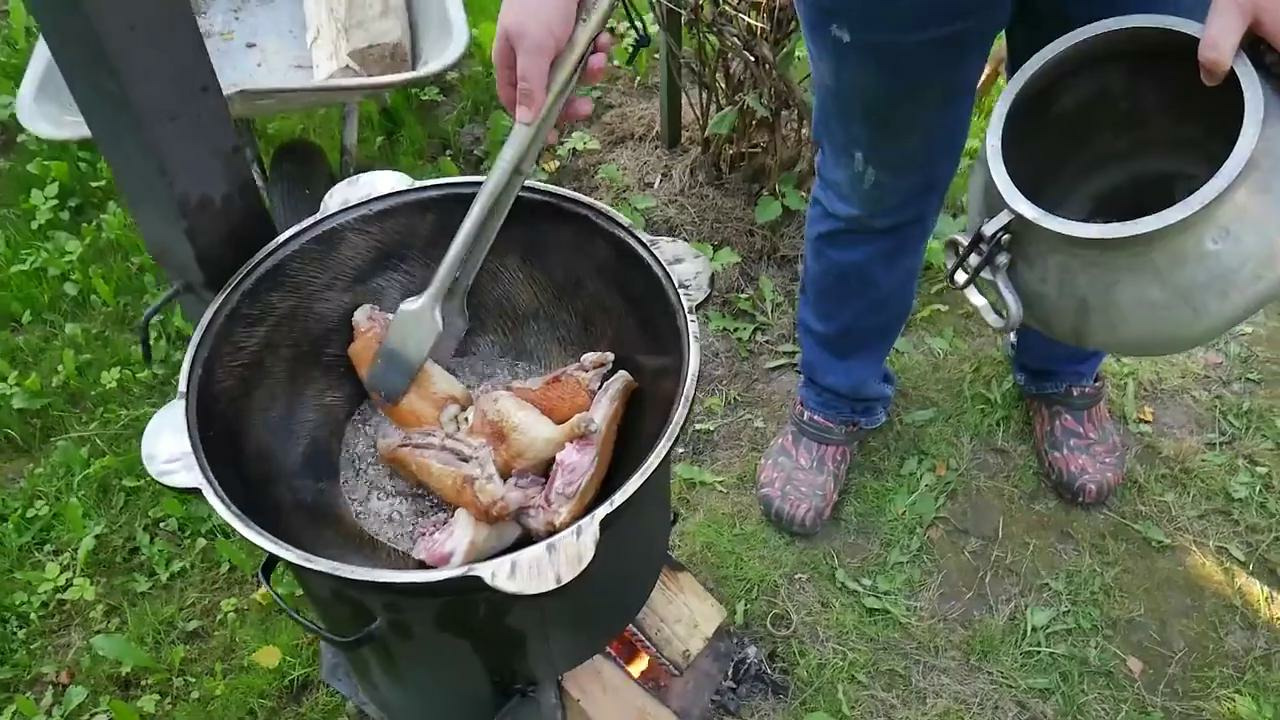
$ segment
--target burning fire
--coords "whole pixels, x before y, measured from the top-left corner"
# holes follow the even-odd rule
[[[656,657],[643,646],[647,644],[637,633],[635,638],[629,636],[635,629],[630,629],[614,639],[607,647],[608,652],[620,667],[636,682],[651,692],[656,692],[667,684],[671,678],[671,674],[660,657]]]
[[[625,670],[635,679],[639,679],[644,672],[649,667],[651,658],[647,653],[637,648],[637,655],[629,661],[625,663]]]

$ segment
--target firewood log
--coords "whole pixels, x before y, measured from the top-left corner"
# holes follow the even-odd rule
[[[318,81],[345,77],[382,75],[410,71],[412,61],[410,27],[406,0],[303,0],[308,46],[311,50],[314,79]]]

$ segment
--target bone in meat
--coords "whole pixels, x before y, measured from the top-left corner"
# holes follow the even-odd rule
[[[523,528],[516,522],[509,520],[490,524],[479,521],[464,508],[458,508],[451,517],[445,512],[432,518],[421,530],[412,552],[413,557],[434,568],[447,568],[487,559],[511,546],[523,533]]]
[[[587,411],[606,374],[610,369],[615,358],[612,352],[592,352],[582,355],[579,361],[548,374],[537,378],[512,382],[509,389],[513,394],[531,404],[556,423],[565,423],[579,413]]]
[[[558,424],[544,415],[535,407],[509,391],[498,390],[479,395],[470,411],[471,417],[464,434],[481,443],[487,443],[493,450],[493,457],[499,476],[506,478],[518,473],[544,475],[553,458],[567,442],[594,431],[596,426],[589,412],[578,413],[566,422]]]
[[[397,404],[389,405],[374,397],[375,402],[383,413],[397,425],[407,430],[438,428],[457,430],[456,419],[459,412],[473,404],[470,391],[442,367],[428,359],[419,371],[405,394]],[[352,316],[354,338],[348,349],[348,355],[361,381],[365,382],[378,348],[385,338],[392,316],[371,303],[359,307]]]
[[[507,480],[500,476],[494,462],[494,451],[485,443],[461,435],[451,435],[440,430],[430,430],[407,432],[392,427],[377,439],[380,456],[404,477],[429,489],[450,505],[465,508],[478,520],[489,524],[509,519],[517,509],[532,502],[538,495],[544,481],[540,478],[521,473]]]
[[[637,385],[633,377],[624,370],[620,370],[604,384],[592,402],[590,414],[597,427],[595,431],[569,442],[556,454],[551,472],[544,488],[536,501],[518,512],[516,519],[538,539],[564,529],[582,516],[597,494],[610,464],[622,415],[630,395]]]

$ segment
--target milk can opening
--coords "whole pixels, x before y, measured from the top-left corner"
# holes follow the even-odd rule
[[[1252,126],[1260,121],[1261,103],[1255,74],[1242,79],[1240,61],[1220,86],[1208,87],[1200,79],[1197,57],[1199,24],[1158,17],[1162,23],[1107,26],[1039,54],[1010,82],[1009,97],[993,118],[1000,175],[1007,173],[1006,197],[1015,211],[1052,224],[1061,220],[1098,226],[1144,221],[1122,233],[1087,233],[1107,237],[1147,231],[1176,221],[1211,200],[1240,172],[1257,138]]]

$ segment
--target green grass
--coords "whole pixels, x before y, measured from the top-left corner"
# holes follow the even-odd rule
[[[173,309],[153,324],[154,364],[143,365],[135,331],[142,310],[161,295],[167,286],[115,194],[108,167],[90,144],[47,143],[24,134],[13,116],[13,99],[35,31],[6,17],[0,28],[0,212],[0,463],[0,718],[336,718],[345,704],[318,680],[316,644],[261,597],[251,576],[259,555],[214,515],[199,498],[171,493],[150,480],[141,467],[137,444],[147,419],[172,393],[190,325]],[[478,41],[467,61],[432,86],[395,92],[383,104],[363,103],[361,157],[369,167],[393,167],[423,177],[479,171],[495,146],[489,128],[497,106],[486,49]],[[325,146],[336,163],[340,113],[326,110],[258,121],[264,155],[290,136],[311,137]],[[283,657],[274,667],[263,667],[252,655],[265,645],[278,647]],[[299,601],[296,585],[283,573],[276,579]]]
[[[926,344],[939,330],[927,321],[908,330],[913,349],[895,354],[904,393],[894,422],[871,438],[858,458],[836,526],[812,542],[783,539],[759,518],[750,493],[755,456],[786,399],[754,370],[729,377],[737,401],[699,411],[692,423],[712,427],[709,417],[746,411],[764,421],[744,439],[728,426],[692,438],[689,451],[722,480],[717,486],[678,488],[685,517],[678,531],[677,553],[710,580],[721,599],[772,644],[795,678],[798,694],[788,717],[822,711],[833,717],[1125,717],[1254,717],[1231,709],[1241,697],[1260,703],[1280,697],[1280,679],[1274,654],[1280,648],[1274,590],[1280,566],[1275,550],[1277,445],[1276,404],[1247,379],[1262,362],[1274,362],[1278,329],[1268,329],[1269,345],[1227,341],[1240,355],[1230,368],[1207,372],[1198,357],[1109,364],[1120,389],[1132,383],[1139,403],[1154,405],[1154,424],[1126,420],[1136,452],[1130,481],[1113,511],[1090,513],[1065,509],[1038,486],[1021,412],[992,338],[957,332],[939,358]],[[1187,407],[1203,411],[1193,425],[1165,427],[1164,412],[1182,422]],[[1125,665],[1131,656],[1141,665],[1137,681]]]
[[[0,504],[0,717],[92,718],[337,717],[342,705],[332,693],[317,689],[315,648],[279,613],[252,598],[255,588],[248,572],[256,557],[199,499],[167,493],[144,475],[137,452],[140,432],[151,412],[171,395],[190,326],[174,310],[160,317],[153,328],[154,366],[144,366],[134,330],[141,313],[166,287],[115,195],[106,165],[89,145],[45,143],[20,133],[10,105],[31,36],[5,33],[0,45],[0,269]],[[255,665],[249,655],[268,643],[280,647],[285,657],[273,670]]]
[[[700,396],[684,437],[674,492],[682,514],[674,549],[721,598],[738,627],[763,643],[793,680],[793,696],[754,707],[759,718],[1268,718],[1280,717],[1276,597],[1280,566],[1280,431],[1276,366],[1280,334],[1275,321],[1257,321],[1207,350],[1167,359],[1108,362],[1114,404],[1134,450],[1131,479],[1111,512],[1065,510],[1038,485],[1022,412],[996,341],[954,294],[941,292],[936,266],[926,270],[918,311],[893,357],[903,388],[893,422],[867,441],[834,524],[815,540],[796,541],[771,531],[755,508],[751,485],[756,457],[785,410],[795,353],[789,321],[796,268],[726,244],[715,254],[729,287],[711,302]],[[145,476],[138,457],[138,438],[149,414],[170,396],[190,325],[172,310],[156,321],[154,366],[144,367],[135,337],[136,318],[165,288],[92,145],[45,143],[21,134],[11,105],[33,33],[8,21],[0,32],[0,357],[0,718],[338,718],[344,703],[318,681],[316,644],[258,595],[250,574],[259,556],[194,497],[166,492]],[[503,134],[486,58],[494,2],[475,2],[479,38],[468,63],[438,81],[362,107],[362,155],[369,166],[394,167],[421,177],[481,171]],[[650,222],[653,231],[692,236],[697,211],[663,212],[664,196],[615,165],[584,174],[601,180],[609,199]],[[259,121],[264,152],[293,135],[314,137],[336,157],[338,113],[330,110]],[[569,133],[558,160],[610,163],[611,153]],[[279,649],[282,659],[271,668],[253,659],[267,645]],[[752,195],[734,222],[751,223]],[[947,211],[961,214],[958,180]],[[278,580],[300,602],[285,573]]]

